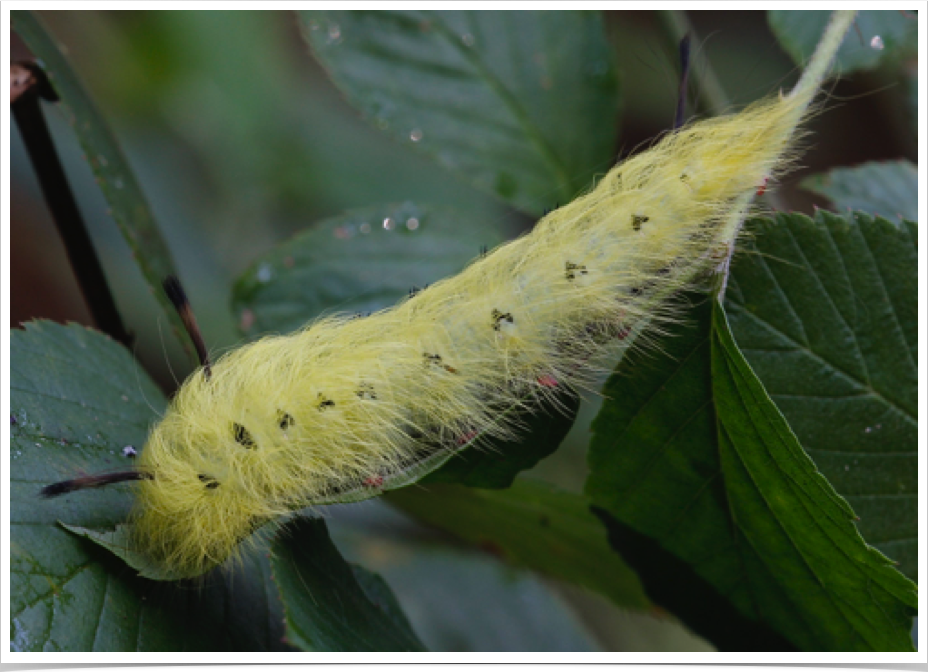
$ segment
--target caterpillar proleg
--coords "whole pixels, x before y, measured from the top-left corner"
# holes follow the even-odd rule
[[[290,335],[266,337],[205,364],[186,380],[141,452],[135,477],[137,497],[132,520],[132,544],[177,576],[195,576],[227,560],[257,527],[346,490],[383,483],[384,478],[438,451],[454,451],[477,431],[507,437],[516,430],[499,421],[499,411],[530,398],[552,398],[560,388],[579,387],[609,343],[672,316],[670,296],[726,262],[755,194],[788,167],[799,126],[855,13],[837,12],[804,76],[790,94],[755,104],[739,113],[681,127],[648,150],[612,168],[590,192],[544,216],[531,233],[481,256],[460,274],[421,289],[394,307],[365,317],[331,316]],[[49,496],[69,491],[49,485]]]

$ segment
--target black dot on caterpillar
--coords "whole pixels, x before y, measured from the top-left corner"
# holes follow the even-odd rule
[[[360,384],[358,389],[356,393],[359,398],[365,400],[377,400],[377,396],[373,384],[364,382]]]
[[[254,449],[257,447],[254,439],[249,431],[242,425],[238,423],[233,423],[232,429],[233,436],[236,442],[247,449]]]
[[[443,362],[443,358],[439,354],[423,353],[424,360],[427,366],[434,365],[439,366],[450,373],[457,374],[458,372],[455,368],[448,365]]]
[[[295,422],[294,418],[290,414],[283,411],[278,410],[278,415],[277,419],[280,429],[285,430],[292,426]]]
[[[219,481],[212,477],[204,474],[198,474],[198,479],[203,483],[205,488],[209,490],[213,490],[219,487],[220,484]]]
[[[492,326],[495,331],[500,331],[504,322],[510,324],[514,324],[514,319],[511,313],[504,313],[494,308],[491,313],[492,319]]]
[[[650,217],[643,215],[632,215],[632,226],[633,230],[637,232],[641,230],[642,224],[646,223],[650,221]]]
[[[589,274],[585,265],[575,264],[567,260],[566,265],[565,275],[568,280],[572,280],[576,279],[577,275],[585,275]]]

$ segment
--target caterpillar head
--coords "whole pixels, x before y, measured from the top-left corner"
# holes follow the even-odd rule
[[[231,448],[217,437],[203,436],[191,443],[187,423],[175,412],[170,412],[151,433],[140,460],[140,469],[151,476],[140,483],[132,516],[132,546],[159,566],[169,568],[178,576],[196,576],[227,560],[235,550],[263,521],[261,500],[252,490],[257,487],[252,480],[250,489],[242,487],[246,480],[234,474],[230,460],[215,459],[219,452]],[[216,442],[210,450],[209,438]]]
[[[236,555],[237,548],[259,527],[301,506],[295,494],[319,477],[319,470],[307,456],[315,451],[311,438],[292,432],[293,417],[277,408],[284,404],[270,389],[255,382],[275,373],[248,365],[255,347],[246,345],[216,363],[207,379],[204,369],[190,377],[178,392],[165,416],[152,430],[139,458],[138,469],[149,477],[139,484],[132,520],[132,546],[161,567],[169,568],[173,575],[196,576]]]

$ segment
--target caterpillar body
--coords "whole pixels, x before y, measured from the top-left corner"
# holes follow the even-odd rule
[[[141,452],[131,540],[143,553],[176,575],[195,576],[228,559],[255,528],[341,491],[373,484],[438,450],[453,451],[477,432],[506,436],[514,430],[498,420],[500,409],[556,394],[560,387],[579,387],[608,343],[643,325],[671,317],[668,298],[726,259],[754,196],[768,178],[785,169],[795,133],[830,63],[830,57],[814,59],[792,94],[754,105],[736,115],[693,124],[665,137],[651,149],[614,167],[592,191],[542,218],[531,233],[476,260],[460,274],[432,285],[390,309],[365,317],[328,316],[292,335],[267,337],[233,351],[187,379]]]

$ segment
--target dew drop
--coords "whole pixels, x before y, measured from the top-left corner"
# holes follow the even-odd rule
[[[366,234],[370,233],[371,229],[371,227],[369,223],[365,222],[359,226],[359,229],[362,234]]]
[[[272,278],[273,272],[270,266],[266,263],[260,265],[257,271],[256,276],[258,281],[262,283],[266,283]]]
[[[331,23],[328,28],[328,36],[331,41],[335,41],[341,38],[341,33],[340,26],[336,23]]]
[[[383,220],[383,229],[390,231],[394,229],[395,223],[393,219],[388,217]]]
[[[878,34],[871,39],[870,43],[870,47],[875,50],[884,50],[884,43],[882,38]]]
[[[872,428],[870,427],[866,427],[864,431],[869,434],[870,433],[872,432]]]
[[[423,131],[418,128],[414,128],[410,133],[410,140],[413,142],[419,142],[423,137]]]
[[[465,33],[461,35],[461,42],[466,46],[470,47],[474,45],[475,39],[473,35],[469,33]]]
[[[418,229],[419,225],[419,221],[416,217],[412,217],[407,220],[406,225],[407,229],[411,231]]]

